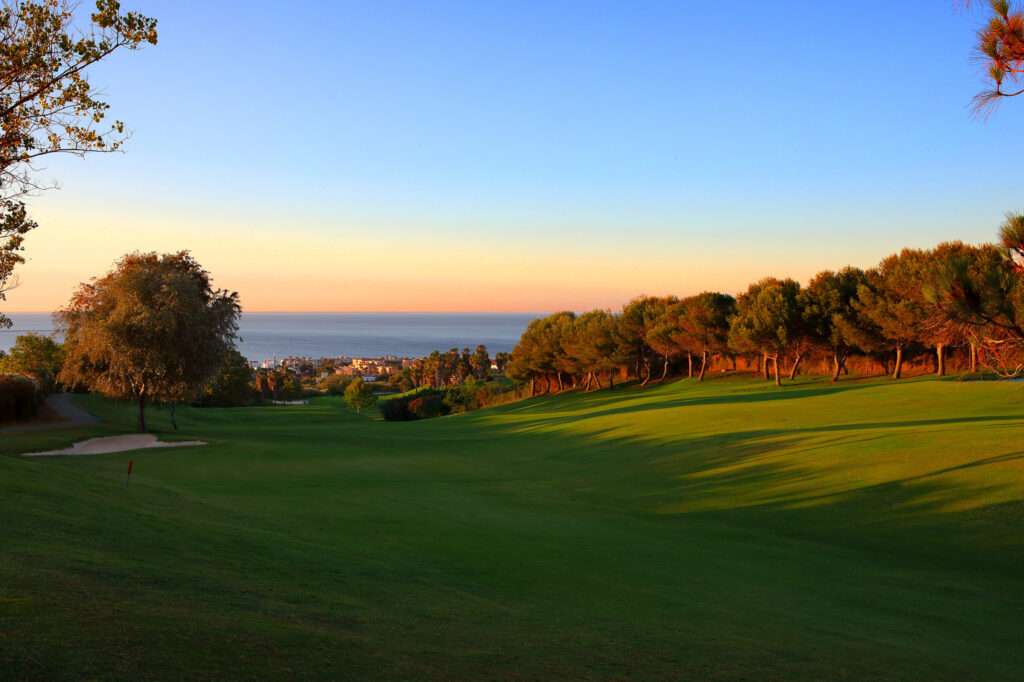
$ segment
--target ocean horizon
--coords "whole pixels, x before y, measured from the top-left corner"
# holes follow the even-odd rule
[[[242,314],[237,347],[245,358],[257,362],[288,357],[376,357],[380,356],[417,357],[428,355],[432,351],[486,345],[491,354],[511,351],[530,321],[546,313],[332,313],[253,312]],[[18,335],[32,332],[47,335],[54,333],[51,313],[6,313],[14,323],[12,329],[0,329],[0,350],[9,350]]]

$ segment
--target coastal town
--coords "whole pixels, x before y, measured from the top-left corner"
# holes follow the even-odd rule
[[[263,361],[242,360],[256,382],[257,390],[263,383],[274,397],[295,397],[306,394],[341,393],[350,382],[357,379],[372,387],[374,391],[406,391],[426,385],[435,387],[459,385],[468,381],[479,381],[503,378],[506,365],[511,355],[506,352],[498,352],[492,357],[485,345],[478,345],[474,350],[453,348],[446,352],[434,351],[427,356],[413,358],[388,355],[373,357],[336,356],[315,358],[291,356]]]
[[[398,374],[404,369],[411,369],[418,358],[398,357],[389,355],[370,358],[342,356],[323,358],[295,357],[290,356],[278,360],[276,354],[271,360],[261,361],[247,361],[252,371],[282,369],[303,379],[315,380],[326,379],[332,375],[351,377],[359,376],[366,382],[386,381],[390,377]]]

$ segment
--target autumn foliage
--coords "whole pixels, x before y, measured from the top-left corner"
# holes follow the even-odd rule
[[[114,270],[103,277],[81,285],[66,308],[55,314],[56,325],[65,337],[65,361],[59,379],[67,385],[81,384],[115,399],[134,400],[139,406],[139,431],[145,431],[144,406],[150,402],[186,402],[197,398],[223,365],[226,356],[232,349],[241,310],[237,294],[213,289],[208,275],[186,250],[175,254],[133,253],[121,259]]]

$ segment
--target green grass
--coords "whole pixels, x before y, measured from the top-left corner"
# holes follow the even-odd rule
[[[758,380],[718,379],[550,397],[429,421],[393,424],[345,410],[340,398],[317,398],[308,406],[237,409],[179,409],[180,432],[169,433],[169,412],[155,409],[148,418],[162,436],[207,440],[209,446],[82,457],[20,458],[15,453],[64,446],[82,437],[132,431],[133,409],[86,397],[80,403],[106,421],[93,427],[0,435],[0,677],[15,679],[404,678],[485,679],[1019,679],[1024,663],[1024,410],[1021,384],[941,380],[803,381],[779,390]],[[131,486],[123,485],[128,459],[135,460]]]

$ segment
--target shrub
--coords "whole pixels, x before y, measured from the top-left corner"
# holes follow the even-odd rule
[[[30,377],[17,374],[0,374],[0,422],[19,421],[30,419],[35,415],[44,395],[44,391],[38,381]]]
[[[334,396],[343,395],[345,390],[354,377],[335,374],[330,376],[323,382],[323,386],[329,395]]]
[[[523,397],[522,386],[508,379],[502,378],[496,380],[486,381],[471,381],[459,386],[443,389],[426,389],[411,395],[395,397],[381,404],[381,413],[385,419],[399,421],[404,420],[430,418],[455,413],[460,413],[513,401]]]
[[[379,410],[385,420],[394,421],[408,421],[414,418],[409,409],[409,404],[410,400],[407,398],[396,398],[388,400],[384,400],[378,403]]]
[[[409,401],[408,408],[409,412],[416,418],[422,419],[436,417],[442,415],[443,401],[443,396],[436,393],[421,394]]]

